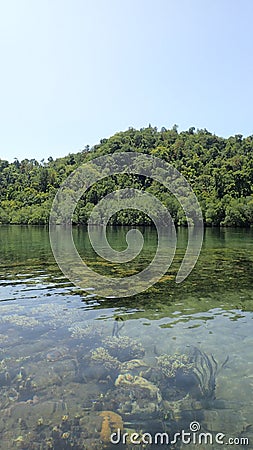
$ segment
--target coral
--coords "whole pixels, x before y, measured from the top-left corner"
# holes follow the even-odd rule
[[[5,341],[9,339],[8,338],[6,335],[2,334],[0,334],[0,344],[5,343],[3,342],[7,342]]]
[[[170,378],[175,378],[178,374],[179,373],[187,374],[192,373],[193,369],[193,364],[188,356],[184,354],[173,354],[175,355],[162,354],[161,356],[157,357],[157,362],[158,366],[161,370],[164,376]]]
[[[113,357],[116,357],[119,361],[123,362],[129,360],[143,357],[145,353],[143,346],[137,341],[126,336],[118,338],[119,337],[108,337],[102,340],[103,345]]]
[[[11,312],[16,312],[17,310],[21,311],[19,310],[24,310],[25,308],[24,306],[18,305],[15,304],[15,306],[13,305],[8,304],[6,305],[1,305],[1,311],[2,313],[6,312],[10,313]]]
[[[68,328],[71,334],[71,337],[77,339],[81,339],[85,338],[87,340],[91,339],[93,340],[99,338],[101,338],[102,333],[102,329],[98,327],[96,327],[92,324],[87,324],[87,321],[83,321],[85,322],[80,322]]]
[[[112,433],[117,431],[118,429],[122,431],[123,431],[123,422],[122,417],[118,414],[114,412],[110,411],[103,411],[99,414],[103,419],[100,434],[100,438],[103,442],[108,443],[110,442],[110,438]]]
[[[23,446],[25,442],[24,437],[21,435],[17,437],[14,441],[14,442],[18,448],[23,447]]]
[[[39,321],[37,319],[23,315],[13,314],[11,315],[7,315],[3,316],[1,320],[4,322],[8,322],[22,327],[33,327],[38,325],[39,323]]]
[[[45,304],[38,305],[35,307],[31,308],[31,313],[36,315],[41,314],[52,317],[57,317],[62,314],[63,314],[64,310],[64,306],[63,305],[51,304],[47,303]]]
[[[114,370],[118,368],[120,363],[119,362],[116,358],[110,355],[108,351],[104,348],[103,347],[99,347],[95,350],[91,351],[91,362],[92,360],[94,364],[95,363],[102,365],[105,369],[110,370]]]
[[[0,372],[6,372],[7,368],[6,359],[2,359],[1,361],[0,359]]]

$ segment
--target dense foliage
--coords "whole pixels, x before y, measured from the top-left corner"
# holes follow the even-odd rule
[[[239,226],[250,226],[253,222],[253,135],[245,138],[239,134],[226,139],[212,134],[205,129],[195,131],[194,127],[179,133],[176,124],[172,129],[149,127],[138,130],[131,128],[124,132],[117,133],[108,139],[103,139],[90,150],[88,145],[81,152],[54,160],[50,157],[46,162],[26,159],[22,161],[16,160],[12,163],[0,159],[0,223],[25,224],[47,224],[53,198],[61,184],[74,169],[84,162],[98,156],[118,151],[137,151],[157,156],[170,163],[180,171],[191,185],[201,205],[206,225]],[[157,182],[140,176],[119,175],[103,180],[90,189],[78,203],[73,220],[77,223],[86,223],[93,206],[108,193],[120,188],[132,187],[147,191],[159,197],[169,210],[175,222],[180,225],[185,223],[185,218],[180,206],[173,196]],[[147,224],[151,221],[146,215],[135,210],[119,211],[112,218],[110,223],[127,224]]]

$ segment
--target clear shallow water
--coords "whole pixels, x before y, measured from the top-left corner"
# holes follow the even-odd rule
[[[83,293],[64,278],[53,258],[46,228],[35,227],[1,226],[0,231],[1,254],[0,263],[1,302],[0,329],[1,356],[0,365],[1,407],[0,430],[1,437],[0,448],[7,449],[63,449],[144,448],[132,443],[113,445],[108,442],[110,434],[120,427],[126,432],[151,433],[188,431],[191,421],[198,421],[202,431],[225,433],[224,443],[230,437],[246,437],[251,441],[247,448],[253,448],[253,415],[252,384],[253,380],[252,285],[253,235],[252,230],[206,230],[204,244],[198,263],[189,278],[182,285],[176,285],[174,279],[184,253],[187,237],[187,230],[178,230],[178,248],[173,265],[165,277],[148,291],[132,298],[111,300],[95,297],[92,290]],[[147,264],[155,250],[156,234],[150,227],[144,230],[146,244],[140,257],[126,266],[106,264],[101,258],[97,258],[89,244],[85,229],[76,228],[73,234],[80,252],[93,268],[103,273],[121,276],[127,271],[138,271]],[[113,228],[107,232],[116,249],[124,249],[126,228]],[[190,443],[187,448],[208,448],[208,445]],[[185,448],[181,442],[165,446],[171,448]],[[214,441],[210,448],[222,448]],[[160,446],[146,444],[146,448],[156,448]],[[238,443],[237,448],[246,448]]]

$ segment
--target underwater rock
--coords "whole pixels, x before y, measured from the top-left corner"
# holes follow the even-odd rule
[[[13,361],[8,361],[8,366],[3,363],[2,366],[2,370],[0,373],[0,379],[1,391],[0,404],[1,408],[6,408],[13,404],[17,400],[21,401],[26,400],[30,397],[33,392],[32,379],[27,373],[23,366],[18,365]]]
[[[121,373],[126,373],[130,372],[133,375],[140,375],[142,376],[143,371],[148,371],[149,367],[147,363],[144,361],[140,359],[132,359],[132,360],[121,363],[120,368]]]
[[[60,361],[52,363],[43,361],[39,361],[36,363],[30,363],[26,365],[26,370],[29,375],[32,379],[32,385],[33,389],[37,392],[42,392],[47,393],[51,387],[62,385],[62,378],[61,373],[64,373],[65,377],[68,373],[69,369],[65,361]],[[55,370],[58,364],[61,363],[61,369]],[[73,375],[74,378],[74,372]]]
[[[163,400],[163,407],[170,419],[176,422],[185,421],[189,423],[193,420],[198,420],[202,414],[202,404],[199,402],[193,399],[191,395],[188,393],[183,397],[175,401],[171,401]]]
[[[75,382],[80,383],[98,382],[99,383],[106,380],[109,381],[110,377],[110,372],[112,376],[112,374],[111,370],[110,370],[103,365],[103,363],[99,362],[96,363],[95,361],[91,362],[90,359],[91,358],[87,358],[82,360],[82,362],[78,364],[77,372],[76,373]],[[101,385],[100,388],[101,390]]]
[[[155,416],[161,412],[160,407],[162,400],[160,389],[148,380],[140,376],[133,376],[129,373],[119,374],[115,382],[116,392],[112,393],[118,403],[118,407],[117,411],[121,414],[128,416],[136,416],[144,418]]]
[[[59,348],[53,348],[48,351],[46,355],[46,360],[50,362],[53,362],[64,358],[68,356],[69,354],[69,352],[67,348],[65,347],[61,347]]]
[[[67,412],[59,414],[59,411],[51,411],[51,404],[42,403],[35,406],[22,405],[22,411],[19,407],[15,415],[12,414],[8,419],[12,425],[11,429],[7,433],[4,429],[1,435],[1,443],[7,442],[6,449],[19,448],[26,450],[52,449],[55,450],[71,449],[80,450],[101,450],[106,447],[107,443],[101,443],[101,435],[103,427],[103,422],[108,420],[112,430],[118,426],[122,427],[122,423],[121,418],[109,411],[104,411],[103,417],[98,413],[94,413],[93,415],[85,414],[80,415],[76,414],[70,414]],[[20,417],[21,412],[24,414]],[[22,417],[22,422],[19,418]]]

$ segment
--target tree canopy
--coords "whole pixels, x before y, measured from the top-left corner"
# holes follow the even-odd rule
[[[92,148],[86,145],[82,151],[55,160],[51,157],[46,161],[39,162],[34,159],[16,160],[12,163],[0,159],[0,224],[47,224],[53,199],[61,184],[75,168],[96,157],[116,152],[141,152],[159,157],[171,164],[182,173],[193,189],[200,203],[206,225],[223,226],[249,226],[253,224],[253,135],[244,138],[240,133],[228,138],[219,137],[205,129],[197,130],[193,127],[179,133],[176,124],[171,130],[164,127],[158,130],[150,125],[139,130],[130,127],[127,131],[117,133],[108,139],[101,139],[100,143]],[[161,200],[168,209],[177,225],[182,225],[187,222],[180,205],[171,193],[156,181],[137,175],[120,174],[100,181],[88,190],[78,203],[73,218],[73,223],[86,224],[93,207],[107,194],[116,190],[130,187],[149,192]],[[110,224],[150,224],[150,217],[139,211],[131,209],[117,212],[110,220]],[[101,217],[97,217],[97,223],[101,223]]]

